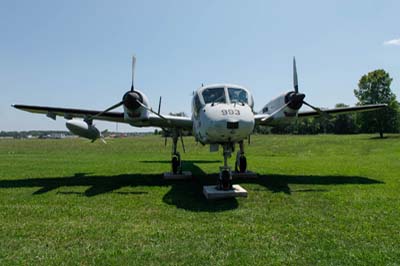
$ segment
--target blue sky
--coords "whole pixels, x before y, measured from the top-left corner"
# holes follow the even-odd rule
[[[153,107],[157,107],[159,95],[163,97],[162,111],[166,113],[184,111],[190,115],[191,93],[203,83],[229,82],[246,86],[253,92],[257,111],[269,100],[292,88],[292,56],[296,56],[298,66],[300,90],[305,93],[307,101],[320,107],[331,107],[340,102],[352,105],[357,101],[353,93],[361,75],[383,67],[393,78],[392,89],[399,97],[400,75],[400,37],[398,12],[400,8],[400,1],[232,1],[182,1],[0,1],[0,26],[1,30],[0,49],[0,130],[57,129],[66,129],[64,119],[59,119],[55,122],[42,115],[35,115],[14,109],[9,106],[16,103],[94,109],[104,109],[119,101],[130,85],[131,74],[130,66],[132,53],[137,56],[136,75],[136,86],[148,96]],[[115,123],[97,122],[98,128],[115,130]],[[132,127],[119,125],[120,131],[138,131]]]

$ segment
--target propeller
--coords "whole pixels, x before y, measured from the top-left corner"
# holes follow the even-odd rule
[[[132,55],[132,74],[131,87],[130,92],[126,93],[121,101],[98,113],[92,116],[87,119],[89,122],[98,117],[102,115],[123,105],[123,104],[127,105],[131,105],[138,106],[134,103],[138,102],[140,105],[144,106],[138,101],[140,101],[140,97],[141,96],[136,93],[129,93],[131,92],[135,92],[134,89],[134,79],[135,73],[136,57]]]
[[[325,116],[329,114],[323,111],[319,108],[312,105],[305,101],[304,102],[305,94],[299,93],[298,77],[295,57],[293,57],[293,81],[294,93],[289,94],[288,99],[286,106],[292,107],[296,107],[292,109],[298,109],[300,108],[302,104],[304,104],[308,106],[320,114]]]

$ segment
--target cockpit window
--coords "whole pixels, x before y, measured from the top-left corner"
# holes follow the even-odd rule
[[[246,91],[242,89],[238,88],[228,88],[228,91],[231,104],[232,103],[244,103],[248,104],[248,96]]]
[[[202,94],[205,104],[212,103],[226,103],[225,91],[224,88],[208,88],[203,91]]]

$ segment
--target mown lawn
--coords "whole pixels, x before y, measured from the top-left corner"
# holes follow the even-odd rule
[[[254,180],[235,180],[249,191],[249,197],[208,202],[202,194],[202,185],[215,183],[218,166],[222,164],[222,153],[209,153],[208,148],[195,144],[192,138],[185,138],[187,153],[183,155],[185,166],[196,174],[192,181],[164,181],[161,174],[170,169],[170,141],[166,147],[159,136],[151,136],[109,140],[107,146],[99,142],[94,143],[81,139],[59,140],[0,140],[0,265],[240,265],[400,265],[400,135],[390,135],[385,139],[378,139],[373,135],[336,136],[332,135],[306,136],[253,136],[251,145],[246,148],[249,169],[259,173],[259,178]]]

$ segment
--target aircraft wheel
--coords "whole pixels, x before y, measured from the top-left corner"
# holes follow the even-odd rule
[[[224,172],[223,170],[221,174],[222,180],[222,189],[225,190],[229,190],[231,187],[230,176],[230,172],[226,170],[224,170]]]
[[[241,156],[239,160],[239,167],[240,173],[245,173],[247,169],[247,160],[245,156]]]
[[[180,167],[180,162],[177,156],[173,156],[171,163],[172,163],[172,170],[174,174],[177,174],[178,173],[179,165]]]

